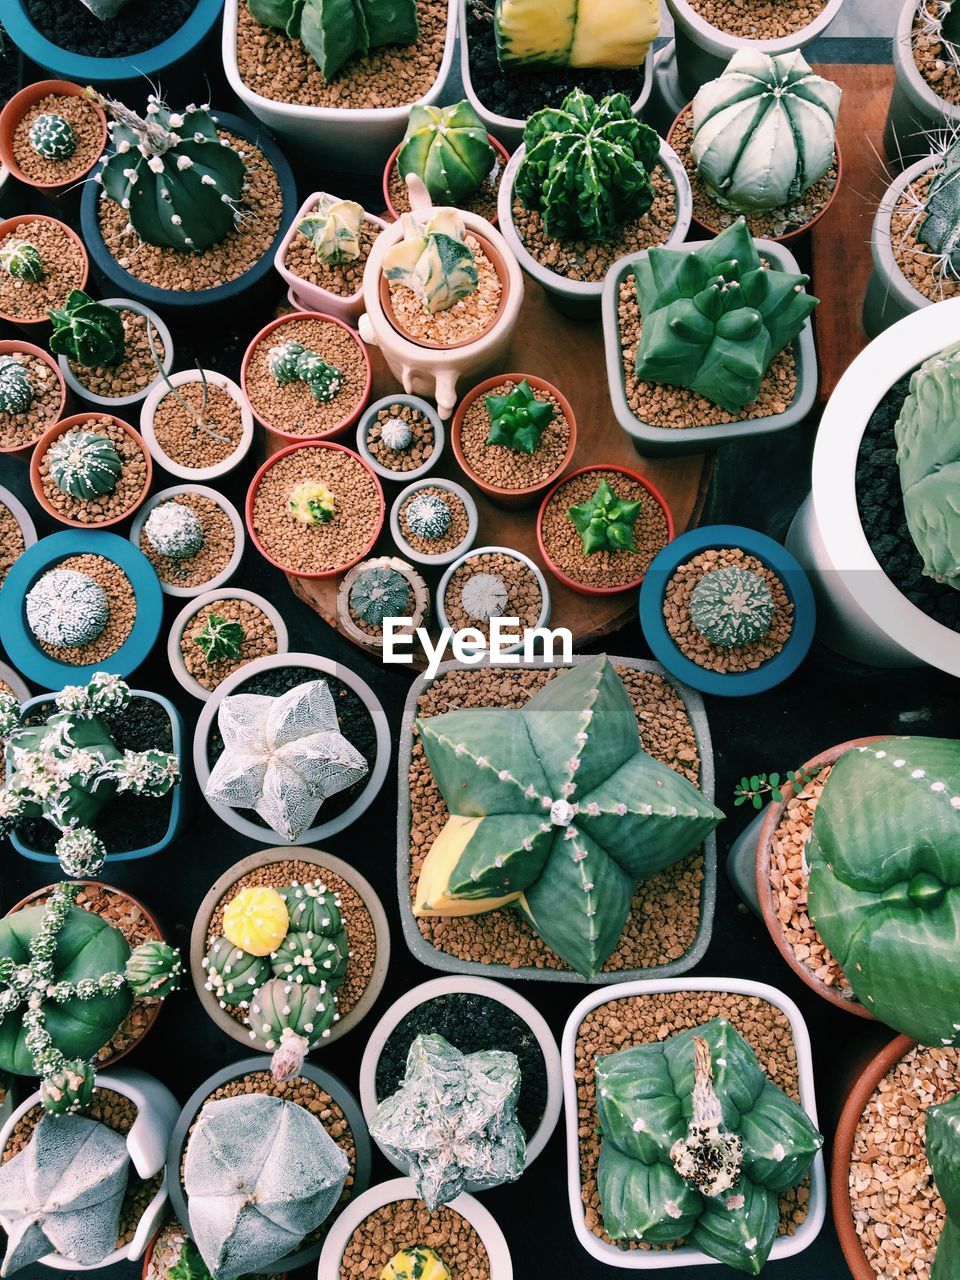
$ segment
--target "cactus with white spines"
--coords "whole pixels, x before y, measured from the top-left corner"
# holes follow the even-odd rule
[[[403,419],[399,417],[393,417],[382,423],[380,431],[380,439],[385,447],[394,452],[399,452],[407,449],[412,441],[412,431],[409,424]]]
[[[207,975],[204,987],[213,993],[222,1007],[234,1006],[247,1007],[256,992],[270,976],[271,970],[268,958],[254,955],[235,945],[223,935],[215,938],[202,962]]]
[[[143,526],[143,534],[150,546],[159,554],[171,559],[182,560],[190,559],[200,551],[204,544],[202,523],[195,510],[183,503],[172,500],[159,504],[152,509]]]
[[[307,351],[305,345],[295,340],[288,340],[277,344],[268,350],[266,360],[268,371],[278,384],[292,383],[300,380],[298,365],[299,357]]]
[[[507,587],[499,576],[484,572],[477,572],[468,577],[461,590],[461,604],[468,616],[474,621],[487,622],[492,618],[502,616],[509,599]]]
[[[19,415],[29,411],[35,396],[35,389],[28,369],[24,363],[13,356],[2,356],[0,360],[0,414]]]
[[[110,610],[107,596],[101,585],[88,575],[77,570],[59,568],[46,571],[26,593],[25,609],[28,626],[37,639],[53,647],[73,649],[88,644],[101,635],[109,622]]]
[[[296,369],[298,379],[306,384],[314,399],[320,403],[328,403],[336,398],[342,388],[343,375],[339,368],[323,359],[319,354],[310,350],[304,350],[298,358]]]
[[[452,521],[452,514],[449,504],[438,494],[422,492],[415,493],[404,509],[404,516],[411,533],[418,537],[430,540],[440,539],[445,535]]]
[[[95,1071],[91,1064],[80,1059],[66,1060],[60,1069],[52,1072],[41,1081],[40,1093],[42,1106],[46,1112],[56,1115],[73,1114],[85,1111],[89,1106],[94,1093],[96,1080]]]
[[[77,145],[76,135],[70,123],[61,115],[51,112],[43,112],[34,119],[28,130],[28,138],[31,146],[38,155],[45,159],[56,161],[68,159],[74,155]]]

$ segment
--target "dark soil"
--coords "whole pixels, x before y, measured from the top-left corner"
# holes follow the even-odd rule
[[[886,575],[907,599],[936,621],[960,633],[960,592],[924,576],[922,559],[913,542],[905,518],[895,444],[894,427],[909,390],[909,375],[892,386],[874,410],[862,439],[856,474],[857,501],[864,533],[871,548]]]
[[[350,787],[326,800],[318,812],[316,823],[326,822],[344,812],[357,798],[366,786],[376,760],[376,735],[373,721],[362,700],[350,687],[333,677],[309,668],[281,667],[257,673],[235,689],[234,693],[251,693],[277,697],[300,684],[319,678],[326,679],[334,698],[340,731],[363,756],[368,765],[368,774]],[[208,763],[212,768],[223,751],[223,743],[214,720],[207,748]],[[251,810],[237,811],[266,831],[270,830],[257,813]]]
[[[10,39],[4,28],[0,24],[0,107],[16,93],[20,86],[20,75],[19,52]]]
[[[163,837],[169,825],[173,793],[160,797],[138,796],[128,793],[106,804],[97,816],[93,827],[109,853],[120,853],[152,845]],[[117,714],[103,717],[119,749],[138,751],[150,749],[171,751],[173,746],[171,725],[165,709],[153,700],[135,698]],[[38,851],[51,854],[59,837],[59,831],[43,817],[26,821],[17,828],[17,835],[28,846]],[[39,708],[25,717],[28,724],[42,723],[49,716],[49,709]]]
[[[130,0],[117,16],[108,21],[100,21],[78,0],[26,0],[27,14],[38,31],[58,47],[86,56],[98,57],[129,56],[153,48],[174,34],[184,23],[196,7],[197,0]]]
[[[545,106],[559,107],[566,94],[578,87],[598,100],[613,93],[623,92],[632,104],[640,95],[644,82],[644,67],[621,70],[526,66],[511,72],[501,72],[496,53],[493,21],[494,5],[486,0],[467,0],[467,32],[470,54],[470,75],[477,97],[489,111],[514,119],[524,119]]]
[[[470,992],[436,997],[419,1005],[404,1017],[386,1041],[377,1064],[376,1089],[378,1101],[394,1093],[403,1082],[409,1048],[419,1034],[439,1034],[464,1054],[493,1049],[510,1051],[518,1057],[522,1079],[516,1116],[529,1139],[542,1119],[546,1103],[547,1075],[543,1055],[535,1035],[519,1016],[497,1001]]]

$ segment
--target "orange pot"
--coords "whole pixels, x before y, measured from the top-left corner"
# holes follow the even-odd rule
[[[89,109],[97,118],[100,124],[101,138],[98,154],[85,171],[66,182],[41,182],[26,175],[17,161],[14,149],[15,132],[21,120],[29,111],[46,97],[52,94],[85,99],[85,92],[83,88],[73,83],[61,80],[43,80],[26,86],[11,98],[0,113],[0,158],[15,178],[24,184],[53,196],[81,182],[94,167],[106,146],[107,136],[107,123],[105,114],[97,102],[86,99]]]
[[[65,381],[60,371],[58,362],[47,352],[39,347],[23,340],[0,340],[0,357],[23,353],[43,361],[53,372],[60,387],[60,403],[57,413],[57,420],[62,419],[70,400]],[[13,458],[26,459],[43,433],[29,444],[20,447],[6,448],[0,445],[0,454]]]
[[[90,412],[85,412],[70,416],[53,425],[41,436],[35,447],[30,462],[30,480],[34,495],[41,506],[51,517],[60,523],[74,528],[91,529],[103,529],[117,524],[131,516],[146,498],[150,488],[153,472],[152,458],[140,434],[123,420],[111,414]],[[144,455],[146,471],[143,485],[134,502],[118,516],[96,523],[77,521],[62,515],[47,498],[42,486],[40,474],[40,463],[47,449],[59,436],[75,428],[103,419],[107,418],[126,433],[137,445]]]
[[[401,215],[392,204],[389,191],[391,177],[395,168],[399,153],[403,145],[402,141],[391,153],[385,166],[382,181],[382,189],[385,206],[388,214],[395,221],[399,221]],[[498,162],[502,178],[502,173],[510,159],[510,154],[507,150],[496,138],[488,134],[488,141],[497,153]],[[495,211],[489,219],[491,225],[497,226],[498,217]]]
[[[22,225],[35,222],[45,222],[57,225],[78,248],[82,256],[83,265],[82,276],[76,287],[85,290],[89,273],[89,260],[85,246],[79,236],[68,226],[58,219],[43,214],[22,214],[0,221],[0,241],[17,230]],[[49,326],[50,322],[46,315],[41,318],[31,318],[27,319],[10,315],[0,310],[0,319],[5,320],[21,329],[33,330],[40,326]]]

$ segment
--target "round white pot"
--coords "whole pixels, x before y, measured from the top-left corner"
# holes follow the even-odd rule
[[[447,587],[453,575],[465,560],[487,553],[500,553],[511,557],[525,564],[533,573],[537,581],[541,594],[541,607],[539,615],[534,626],[538,629],[546,627],[550,617],[551,607],[551,596],[544,574],[538,565],[529,557],[515,549],[496,545],[472,548],[456,559],[446,570],[437,588],[436,597],[436,614],[438,625],[441,629],[450,625],[444,606],[444,598]],[[502,647],[500,652],[506,654],[518,652],[524,648],[522,638],[516,644]],[[487,653],[487,645],[471,646],[464,644],[464,651],[475,653]]]
[[[932,305],[932,301],[916,289],[903,274],[894,255],[892,245],[892,215],[903,194],[910,185],[934,167],[942,157],[929,154],[902,172],[887,189],[879,206],[872,225],[871,244],[873,268],[864,301],[863,324],[869,336],[874,338],[882,331],[916,310]]]
[[[601,1005],[637,996],[690,991],[714,991],[760,998],[780,1009],[789,1020],[798,1063],[800,1103],[814,1125],[818,1126],[811,1045],[806,1025],[797,1005],[782,992],[765,984],[731,978],[692,978],[667,980],[644,980],[598,988],[585,997],[574,1009],[566,1023],[561,1046],[566,1130],[568,1198],[573,1225],[579,1242],[591,1256],[609,1267],[636,1270],[657,1270],[717,1263],[693,1245],[685,1244],[671,1250],[624,1250],[597,1237],[586,1225],[581,1192],[577,1085],[575,1075],[575,1054],[578,1029],[586,1016]],[[810,1194],[807,1216],[794,1236],[778,1235],[769,1256],[771,1261],[793,1257],[811,1245],[823,1226],[827,1204],[827,1190],[823,1153],[817,1153],[810,1173]]]
[[[443,424],[435,409],[423,399],[409,395],[397,393],[379,399],[365,410],[357,429],[357,450],[373,471],[383,479],[396,483],[407,484],[424,476],[431,471],[440,458],[445,442],[445,432]],[[430,420],[434,430],[434,447],[429,457],[420,467],[404,472],[394,471],[378,462],[368,447],[367,436],[380,411],[399,404],[408,406],[420,412]]]
[[[511,1010],[526,1023],[537,1039],[546,1068],[547,1092],[543,1116],[537,1130],[527,1138],[525,1169],[533,1163],[551,1137],[559,1119],[562,1096],[560,1054],[554,1037],[543,1017],[529,1001],[504,984],[485,979],[457,975],[430,980],[405,993],[389,1008],[371,1032],[361,1060],[360,1073],[360,1101],[368,1126],[377,1108],[376,1071],[383,1048],[402,1019],[416,1007],[442,995],[470,993],[498,1002]],[[395,1160],[381,1147],[382,1154],[402,1173],[409,1172],[405,1165]],[[475,1189],[468,1185],[467,1192]]]
[[[415,1185],[410,1178],[397,1178],[371,1188],[355,1199],[351,1199],[331,1227],[319,1259],[318,1280],[331,1280],[340,1275],[343,1255],[356,1228],[375,1211],[394,1202],[418,1198]],[[506,1240],[492,1215],[472,1196],[462,1193],[448,1205],[472,1226],[481,1240],[489,1258],[489,1280],[513,1280],[514,1272]]]
[[[240,409],[241,419],[241,437],[234,451],[219,463],[204,467],[191,468],[171,459],[158,442],[154,428],[154,419],[158,405],[170,392],[162,381],[157,382],[149,392],[141,409],[140,420],[140,432],[154,461],[167,472],[181,479],[197,482],[218,479],[235,469],[245,458],[253,441],[254,429],[253,415],[240,387],[231,379],[216,371],[203,369],[203,375],[209,385],[218,387],[225,391]],[[175,387],[201,382],[200,373],[195,368],[169,375],[169,381]]]
[[[895,73],[895,81],[884,132],[884,144],[887,157],[895,168],[903,168],[928,155],[931,150],[930,134],[950,133],[960,127],[960,106],[952,104],[939,96],[919,72],[913,53],[913,22],[920,0],[904,0],[892,46],[892,57]]]
[[[60,354],[57,358],[61,373],[70,391],[86,402],[114,411],[139,403],[156,387],[164,385],[159,374],[147,387],[131,395],[111,397],[95,393],[84,386],[72,372],[66,356]],[[149,323],[156,331],[164,350],[163,369],[169,375],[174,363],[174,350],[172,337],[168,327],[155,311],[140,302],[126,298],[114,297],[102,299],[103,305],[120,310],[128,310],[146,317]]]
[[[206,582],[190,587],[181,587],[161,581],[162,592],[173,597],[192,598],[226,584],[237,571],[243,554],[245,543],[245,529],[242,519],[233,504],[217,490],[199,484],[180,484],[161,491],[153,495],[139,508],[132,521],[129,538],[132,544],[139,549],[142,528],[152,509],[162,502],[184,493],[195,493],[216,502],[229,518],[234,531],[234,549],[230,560],[221,572]]]
[[[257,607],[268,617],[277,634],[277,653],[286,654],[289,643],[286,625],[278,609],[261,595],[244,589],[221,588],[205,592],[193,598],[176,616],[169,632],[167,643],[168,660],[175,679],[191,695],[203,701],[209,700],[212,692],[199,683],[187,669],[182,656],[180,642],[183,630],[191,619],[200,609],[219,600],[238,599],[248,601]]]
[[[853,659],[881,667],[932,665],[954,676],[960,675],[960,636],[910,603],[886,576],[871,549],[862,528],[856,498],[856,467],[861,441],[870,416],[885,391],[927,359],[960,338],[960,299],[951,299],[912,313],[875,338],[844,372],[824,411],[816,439],[812,471],[812,490],[792,523],[785,543],[809,575],[817,598],[817,631],[826,644]]]
[[[382,706],[373,691],[364,681],[347,667],[316,654],[301,651],[258,658],[227,677],[209,697],[200,713],[194,736],[193,751],[194,768],[199,790],[204,793],[211,771],[207,759],[207,742],[222,699],[236,691],[239,686],[260,671],[285,666],[308,668],[321,675],[330,675],[347,685],[360,697],[372,719],[376,738],[376,757],[363,790],[354,802],[336,817],[316,825],[303,832],[294,840],[286,840],[266,826],[254,822],[226,806],[207,800],[211,808],[228,826],[263,845],[268,842],[274,845],[313,845],[347,828],[369,808],[381,790],[389,768],[391,745],[390,729]]]
[[[137,1116],[125,1139],[131,1163],[140,1180],[152,1178],[164,1168],[168,1143],[180,1111],[180,1105],[166,1086],[153,1077],[133,1068],[124,1067],[97,1073],[98,1087],[108,1088],[131,1100],[137,1106]],[[83,1265],[55,1253],[42,1258],[41,1264],[62,1271],[94,1271],[118,1262],[133,1262],[140,1258],[166,1215],[168,1200],[166,1176],[162,1184],[142,1214],[133,1237],[129,1243],[107,1255],[98,1265]],[[33,1107],[39,1103],[41,1094],[37,1090],[14,1110],[0,1132],[0,1151],[4,1147],[17,1123]]]
[[[478,523],[478,512],[475,500],[462,485],[442,478],[425,478],[406,486],[393,501],[389,516],[390,531],[395,543],[404,555],[418,563],[428,566],[440,566],[449,564],[463,555],[472,545],[477,535]],[[464,539],[456,546],[442,553],[426,553],[413,548],[403,534],[399,518],[400,509],[412,494],[426,487],[438,488],[456,495],[464,504],[467,513],[468,527]]]

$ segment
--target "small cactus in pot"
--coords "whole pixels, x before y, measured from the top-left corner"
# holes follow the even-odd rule
[[[88,367],[108,367],[120,363],[124,359],[126,340],[122,317],[116,309],[94,300],[81,290],[76,289],[69,292],[64,308],[48,312],[53,328],[49,348],[55,353],[67,357],[70,361]]]
[[[689,606],[690,618],[696,631],[712,644],[725,648],[737,648],[757,642],[768,632],[773,617],[774,603],[768,586],[762,575],[755,571],[732,565],[705,573],[692,592]]]
[[[68,159],[74,155],[77,145],[75,132],[67,120],[61,115],[51,112],[42,112],[34,119],[28,130],[29,143],[38,156],[48,160],[57,161]]]
[[[523,379],[506,395],[487,395],[484,399],[490,423],[490,430],[486,440],[487,445],[502,445],[515,451],[523,452],[531,455],[535,453],[543,433],[555,416],[554,406],[548,401],[537,399],[527,381]]]
[[[350,590],[349,597],[350,610],[362,621],[372,627],[382,627],[384,620],[389,617],[408,617],[411,600],[411,591],[407,579],[397,570],[386,567],[368,568],[358,575]]]
[[[95,1071],[91,1065],[81,1059],[66,1060],[60,1069],[52,1072],[41,1081],[41,1101],[45,1111],[55,1115],[72,1114],[85,1111],[89,1107],[95,1088]]]
[[[568,516],[582,539],[583,554],[588,556],[601,551],[614,552],[622,550],[635,550],[634,537],[634,528],[642,507],[641,501],[624,501],[618,498],[606,479],[601,479],[595,492],[588,502],[568,507]]]
[[[225,618],[215,612],[211,612],[204,621],[202,629],[194,638],[194,642],[200,649],[206,663],[233,662],[240,656],[245,639],[244,628],[239,622]]]
[[[439,494],[420,492],[414,495],[404,509],[404,517],[411,532],[418,537],[431,540],[442,538],[449,528],[452,521],[452,513],[448,504]]]
[[[179,561],[190,559],[200,551],[205,542],[202,523],[195,510],[182,501],[170,500],[158,504],[152,509],[143,526],[143,536],[157,554]]]
[[[2,356],[0,360],[0,414],[18,415],[28,412],[35,398],[35,389],[28,369],[25,364],[13,356]]]
[[[414,213],[404,213],[401,219],[403,238],[389,249],[383,260],[383,273],[391,289],[405,287],[414,292],[431,315],[448,309],[474,292],[478,286],[478,270],[473,250],[465,242],[466,228],[458,212],[451,208],[436,209],[425,222]]]
[[[114,445],[108,438],[93,431],[71,430],[59,435],[47,448],[46,461],[51,479],[65,495],[84,501],[97,499],[114,492],[121,474],[122,461]]]
[[[44,279],[47,271],[40,251],[32,244],[25,241],[12,240],[0,248],[0,268],[16,279],[32,283],[37,283]]]
[[[447,107],[412,105],[403,142],[397,157],[397,165],[401,178],[413,173],[423,182],[434,204],[459,207],[477,192],[496,162],[496,153],[489,140],[486,128],[469,102],[465,100]]]
[[[25,600],[25,610],[28,625],[34,636],[43,643],[55,648],[78,648],[93,641],[102,634],[109,621],[110,609],[107,596],[101,585],[88,575],[76,570],[57,568],[45,572],[28,591]]]
[[[318,202],[316,209],[299,220],[296,228],[310,243],[319,262],[329,267],[337,266],[359,259],[361,252],[360,237],[365,215],[363,207],[354,201],[337,199],[323,192]]]

